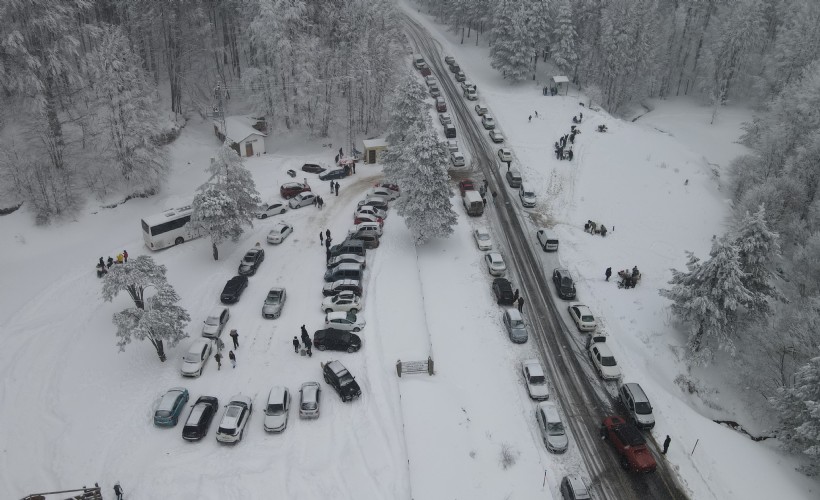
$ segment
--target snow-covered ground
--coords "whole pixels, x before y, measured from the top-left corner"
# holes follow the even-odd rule
[[[5,426],[0,464],[0,498],[100,482],[107,491],[120,480],[130,499],[321,498],[558,498],[557,483],[566,472],[584,472],[574,442],[565,456],[547,454],[536,432],[533,403],[527,398],[519,372],[520,361],[534,356],[533,346],[509,343],[490,293],[490,281],[470,234],[479,225],[493,228],[496,242],[504,245],[491,216],[469,219],[455,202],[460,221],[452,238],[416,250],[402,220],[391,212],[380,249],[368,251],[362,352],[319,354],[307,359],[293,353],[290,341],[304,323],[310,332],[322,327],[321,293],[324,253],[317,234],[328,227],[338,242],[350,227],[356,201],[380,176],[378,167],[361,165],[354,177],[342,181],[338,198],[311,173],[307,179],[327,202],[322,212],[309,206],[259,223],[236,244],[222,244],[219,262],[213,262],[208,242],[202,239],[153,254],[143,246],[139,219],[189,200],[206,177],[204,168],[218,144],[208,123],[191,123],[171,148],[174,168],[163,192],[153,199],[133,200],[109,210],[92,200],[76,220],[35,228],[25,210],[1,218],[0,273],[0,326],[5,342],[0,358],[0,420]],[[656,292],[668,281],[671,267],[684,268],[684,249],[706,255],[712,235],[722,233],[728,207],[709,162],[723,167],[741,149],[733,143],[748,112],[721,113],[716,125],[708,126],[712,111],[684,100],[656,102],[654,111],[633,125],[578,106],[579,96],[542,98],[537,82],[511,86],[488,66],[486,44],[465,43],[419,16],[466,71],[499,123],[525,177],[539,191],[539,208],[521,214],[537,225],[547,221],[561,237],[561,251],[543,258],[546,271],[560,263],[576,274],[579,299],[591,307],[607,332],[628,380],[642,383],[656,410],[655,438],[672,435],[669,459],[694,499],[816,498],[817,484],[792,470],[796,463],[769,441],[756,443],[701,416],[673,380],[686,369],[679,359],[683,336],[672,328],[666,305]],[[295,231],[281,246],[266,246],[267,258],[232,313],[228,327],[239,330],[238,367],[207,365],[201,378],[183,381],[177,360],[191,340],[183,341],[162,365],[148,343],[134,343],[118,354],[111,315],[128,304],[126,296],[105,304],[93,267],[97,259],[127,249],[132,257],[147,253],[168,267],[168,276],[193,320],[187,331],[193,339],[245,250],[262,240],[278,218],[294,223]],[[215,395],[224,403],[239,391],[254,398],[254,413],[242,444],[221,447],[213,437],[217,421],[202,443],[183,442],[180,427],[160,430],[152,425],[152,409],[165,389],[182,385],[191,392],[191,403],[200,395]],[[322,414],[317,421],[301,421],[294,409],[284,435],[267,435],[262,429],[262,408],[271,385],[287,385],[297,403],[300,383],[321,378],[319,362],[339,358],[356,376],[363,389],[362,399],[345,404],[323,383]],[[288,170],[309,161],[330,162],[336,150],[300,136],[282,136],[268,145],[268,155],[246,161],[264,198],[275,199]],[[573,163],[555,161],[551,146],[581,110],[584,117]],[[289,297],[281,319],[264,321],[260,314],[262,299],[270,286],[286,286]],[[635,290],[622,290],[603,280],[603,271],[639,265],[645,277]],[[395,360],[424,360],[430,353],[436,361],[436,375],[395,376]],[[582,232],[588,218],[615,229],[605,239]],[[506,470],[500,463],[505,447],[516,460]],[[600,122],[610,127],[606,135],[593,132]]]

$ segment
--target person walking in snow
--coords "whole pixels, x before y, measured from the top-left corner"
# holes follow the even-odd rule
[[[530,115],[529,114],[528,123],[531,123],[532,117],[532,115]]]
[[[326,263],[329,263],[331,258],[331,253],[329,248],[327,248],[326,251]]]
[[[302,325],[301,330],[301,338],[306,347],[309,340],[309,335],[305,327],[305,325]]]
[[[236,357],[233,351],[229,351],[229,358],[234,369],[236,368]]]
[[[329,229],[326,229],[325,234],[327,239],[330,240],[331,236],[331,231],[330,233]]]
[[[663,449],[662,454],[665,455],[666,455],[667,452],[670,444],[671,443],[671,439],[669,435],[667,435],[663,443]]]
[[[116,483],[113,488],[116,496],[116,500],[122,500],[123,498],[123,492],[122,488],[119,483]]]
[[[338,198],[339,192],[339,184],[340,183],[336,182],[335,187],[335,194]]]
[[[218,371],[221,370],[221,362],[222,356],[218,351],[214,356],[214,358],[217,363],[218,367]]]
[[[534,113],[537,119],[539,117],[537,109]]]
[[[605,281],[609,281],[610,278],[612,274],[612,271],[611,267],[608,267],[605,272]]]
[[[305,346],[309,357],[312,357],[312,343],[311,339],[308,337],[306,338],[305,339]]]
[[[236,329],[232,329],[230,333],[230,337],[232,338],[233,342],[234,349],[238,349],[239,345],[238,340],[238,333]]]
[[[518,300],[519,296],[519,289],[517,289],[514,291],[513,298],[513,302],[515,302]]]
[[[224,348],[224,343],[221,339],[217,337],[216,342],[216,344],[218,352],[221,352]]]
[[[524,302],[524,301],[523,297],[519,297],[517,300],[517,304],[519,313],[522,313]]]
[[[294,335],[292,342],[292,343],[294,347],[294,352],[297,353],[299,353],[298,352],[300,345],[299,339],[295,336]]]
[[[128,259],[128,254],[127,250],[123,250],[122,255],[123,253],[124,263],[127,263]]]
[[[332,195],[334,191],[334,182],[332,179],[330,182],[330,191]]]

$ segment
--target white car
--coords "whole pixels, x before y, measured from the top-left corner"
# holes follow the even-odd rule
[[[320,414],[320,402],[321,388],[318,382],[307,382],[302,384],[300,391],[300,400],[299,417],[305,419],[312,419],[319,418]]]
[[[257,218],[261,219],[265,219],[270,216],[282,214],[287,212],[287,208],[285,204],[281,202],[274,202],[270,204],[263,204],[260,209],[260,211],[256,213]]]
[[[482,116],[488,113],[488,109],[485,105],[481,104],[476,104],[474,108],[476,112],[479,116]]]
[[[424,78],[427,85],[428,86],[436,85],[437,83],[437,79],[431,75],[428,76]]]
[[[489,135],[489,136],[494,143],[502,143],[504,142],[504,138],[502,134],[501,133],[494,130],[490,130]]]
[[[291,209],[302,208],[300,207],[308,206],[313,204],[316,196],[311,192],[303,192],[296,195],[289,200],[288,204]]]
[[[250,417],[252,410],[252,401],[250,397],[238,394],[230,398],[230,403],[227,405],[219,425],[216,435],[217,442],[234,443],[242,440],[244,429]]]
[[[519,189],[519,197],[521,201],[523,207],[527,208],[531,208],[536,206],[537,199],[534,192],[528,185],[522,184]]]
[[[464,92],[465,91],[469,89],[475,89],[476,87],[474,83],[466,80],[461,83],[461,88]]]
[[[540,362],[536,359],[530,359],[522,362],[522,371],[529,395],[534,400],[545,400],[549,399],[550,393],[545,374]]]
[[[513,162],[512,153],[509,149],[505,148],[499,148],[497,154],[501,162]]]
[[[450,114],[448,113],[442,113],[438,115],[440,123],[443,125],[452,123],[452,118]]]
[[[286,429],[288,421],[291,398],[289,391],[286,387],[274,386],[270,391],[266,407],[264,411],[265,415],[264,420],[263,427],[265,431],[277,433],[282,432]]]
[[[279,244],[283,242],[293,231],[293,227],[289,224],[284,222],[278,222],[270,231],[267,237],[267,242],[270,244]]]
[[[474,87],[470,88],[466,89],[468,90],[464,90],[463,94],[466,99],[470,101],[474,101],[479,99],[478,98],[476,91]]]
[[[354,214],[354,218],[362,214],[371,215],[377,218],[386,219],[387,217],[387,212],[372,206],[367,205],[358,208]]]
[[[362,305],[360,297],[351,291],[343,291],[334,296],[326,297],[323,301],[321,306],[323,312],[327,313],[338,312],[346,312],[357,313],[362,309]]]
[[[441,91],[438,86],[439,85],[435,84],[429,87],[429,92],[431,96],[432,97],[436,98],[441,96]]]
[[[400,196],[400,192],[384,187],[374,187],[367,191],[365,198],[375,197],[382,197],[387,198],[390,202],[396,199]]]
[[[579,330],[583,332],[591,332],[595,330],[597,326],[597,322],[593,315],[588,307],[582,304],[571,304],[568,309],[570,315]]]
[[[358,224],[355,224],[352,230],[347,234],[366,233],[371,233],[375,234],[380,237],[383,235],[383,229],[381,225],[376,222],[362,222]]]
[[[331,312],[326,314],[325,325],[326,328],[331,328],[340,330],[358,332],[365,327],[366,324],[364,319],[358,317],[356,313],[350,312]]]
[[[183,376],[197,377],[200,376],[204,367],[211,355],[215,341],[204,337],[199,337],[190,346],[186,353],[183,355],[181,364],[180,371]]]
[[[366,268],[366,257],[354,254],[340,254],[330,259],[327,264],[328,269],[332,268],[340,264],[352,263],[361,265],[362,269]],[[368,223],[373,224],[379,225],[376,223]]]
[[[485,113],[482,117],[482,124],[485,129],[489,130],[494,129],[496,125],[495,124],[494,118],[490,115]]]
[[[486,254],[484,259],[488,269],[489,273],[493,276],[501,276],[505,275],[506,271],[506,265],[501,254],[497,252],[491,252]]]
[[[212,310],[204,322],[202,333],[202,337],[215,338],[220,336],[225,325],[230,317],[229,309],[225,307],[217,307]]]
[[[546,401],[538,404],[536,408],[536,419],[544,443],[548,451],[555,453],[564,453],[568,447],[568,438],[556,404],[554,402]]]
[[[454,152],[450,154],[452,165],[456,167],[465,166],[465,159],[462,153],[460,152]]]
[[[451,140],[447,140],[447,147],[450,152],[456,152],[459,150],[458,141],[455,139],[449,139]]]
[[[621,378],[622,374],[613,354],[609,347],[606,343],[592,342],[589,347],[588,352],[593,365],[600,377],[605,380],[617,380]]]
[[[483,228],[478,228],[474,230],[473,235],[476,243],[479,249],[483,251],[487,250],[491,250],[493,245],[492,240],[490,234],[488,230]]]

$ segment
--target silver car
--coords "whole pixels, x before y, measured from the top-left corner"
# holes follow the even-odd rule
[[[325,327],[330,328],[347,331],[359,332],[365,327],[366,323],[364,319],[357,316],[357,314],[352,312],[331,312],[326,314]]]
[[[252,412],[252,401],[250,397],[238,394],[231,398],[222,417],[216,435],[217,442],[234,443],[242,440],[245,428]]]
[[[265,299],[262,309],[262,314],[265,319],[275,319],[279,317],[287,297],[286,290],[287,289],[275,287],[270,289]]]
[[[474,230],[474,238],[479,250],[491,250],[493,245],[492,240],[490,234],[488,230],[484,228],[478,228]]]
[[[523,318],[518,310],[513,308],[506,308],[503,315],[503,322],[511,341],[515,343],[525,343],[528,339],[528,333]]]
[[[519,190],[519,196],[523,207],[528,208],[535,207],[536,203],[536,196],[534,192],[528,185],[522,184]]]
[[[334,267],[340,264],[346,263],[359,264],[363,269],[366,268],[366,257],[355,254],[340,254],[339,256],[333,257],[328,261],[327,268],[329,269]],[[378,225],[377,223],[371,223],[373,224]]]
[[[181,364],[180,371],[183,376],[197,377],[201,375],[202,371],[210,356],[214,346],[215,341],[208,338],[200,337],[193,342],[186,353],[183,355]]]
[[[320,399],[321,389],[319,383],[315,382],[305,382],[300,389],[300,398],[299,417],[305,419],[312,419],[319,418],[320,414]]]
[[[303,192],[298,194],[289,200],[288,204],[291,209],[299,208],[313,204],[315,200],[315,195],[310,192]]]
[[[220,336],[226,324],[230,317],[229,309],[224,307],[219,307],[212,310],[204,322],[202,333],[202,337],[212,338],[216,338]]]
[[[553,453],[562,453],[566,451],[568,447],[568,438],[556,405],[554,402],[547,401],[538,404],[536,408],[536,417],[537,423],[547,450]]]
[[[267,403],[264,412],[265,414],[263,427],[265,431],[278,433],[282,432],[287,428],[291,398],[289,391],[286,387],[274,386],[270,391]]]
[[[489,272],[493,276],[504,276],[506,272],[506,265],[501,254],[497,252],[492,252],[485,254],[484,259]]]
[[[549,399],[549,387],[547,383],[546,376],[540,363],[537,359],[530,359],[522,362],[522,371],[530,398],[540,401]]]

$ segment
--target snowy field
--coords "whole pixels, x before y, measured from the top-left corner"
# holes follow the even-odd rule
[[[115,481],[121,481],[129,500],[163,498],[186,499],[323,499],[558,498],[557,483],[566,472],[584,472],[572,437],[567,455],[554,456],[544,450],[519,371],[520,361],[534,356],[533,344],[515,345],[506,339],[485,268],[470,235],[474,226],[490,227],[498,244],[504,245],[490,208],[482,219],[467,218],[454,197],[459,223],[452,238],[416,250],[402,220],[393,211],[386,222],[381,248],[367,252],[363,345],[360,353],[316,353],[311,359],[295,355],[290,342],[303,323],[311,333],[322,326],[321,292],[325,253],[317,234],[328,227],[337,243],[351,226],[354,206],[365,190],[380,178],[379,167],[360,165],[355,176],[342,181],[338,198],[311,173],[307,180],[327,202],[322,212],[309,206],[256,224],[237,244],[222,244],[219,262],[212,261],[209,243],[202,239],[153,254],[143,246],[139,219],[189,201],[206,176],[204,168],[219,145],[208,123],[191,123],[171,148],[173,171],[161,195],[103,210],[99,201],[90,201],[76,220],[35,228],[25,210],[1,218],[0,273],[0,325],[6,341],[0,357],[0,420],[6,425],[0,469],[0,498],[19,498],[28,493],[99,483],[107,494]],[[796,463],[772,442],[755,443],[690,409],[699,406],[672,381],[686,370],[678,355],[685,338],[672,327],[665,302],[656,292],[670,279],[669,267],[684,268],[686,249],[705,256],[713,234],[721,234],[728,206],[711,163],[722,169],[741,148],[733,143],[749,114],[741,110],[723,113],[715,126],[708,126],[712,111],[684,100],[656,102],[654,111],[633,125],[578,106],[581,96],[542,98],[538,81],[511,87],[488,65],[486,44],[465,43],[425,20],[448,54],[455,56],[500,124],[525,178],[539,192],[538,208],[522,212],[534,228],[547,222],[561,237],[558,255],[542,255],[545,272],[560,264],[576,274],[579,300],[590,306],[607,332],[627,380],[640,382],[655,405],[657,442],[669,433],[673,442],[667,456],[693,499],[817,498],[818,484],[793,471]],[[129,304],[126,297],[103,303],[93,265],[100,258],[125,250],[133,257],[148,253],[164,266],[192,319],[187,338],[160,363],[149,343],[134,343],[118,354],[111,315]],[[228,327],[239,330],[238,367],[207,365],[201,378],[185,381],[179,374],[179,360],[246,250],[261,240],[278,218],[291,222],[296,230],[281,246],[265,246],[267,258],[232,312]],[[183,442],[180,427],[160,430],[152,425],[153,406],[167,388],[187,386],[192,402],[201,395],[218,396],[223,404],[237,392],[254,397],[254,412],[243,441],[235,446],[220,446],[213,437],[218,420],[202,443]],[[323,383],[322,416],[316,421],[302,421],[294,408],[284,435],[267,435],[262,428],[262,408],[271,385],[287,385],[297,403],[300,383],[321,378],[319,362],[339,358],[357,377],[364,393],[360,400],[345,404]],[[268,155],[246,161],[265,200],[278,199],[278,185],[291,179],[284,172],[305,162],[331,162],[335,149],[322,147],[323,141],[283,135],[268,144]],[[555,161],[551,146],[580,110],[585,113],[573,163]],[[604,268],[630,268],[637,264],[644,274],[639,287],[625,291],[603,280]],[[269,287],[285,286],[289,296],[281,319],[263,320],[259,310]],[[436,376],[395,377],[395,360],[425,359],[429,353],[436,359]],[[582,232],[588,218],[615,228],[605,239]],[[505,470],[499,462],[506,446],[517,460]],[[609,126],[608,134],[593,132],[599,123]]]

